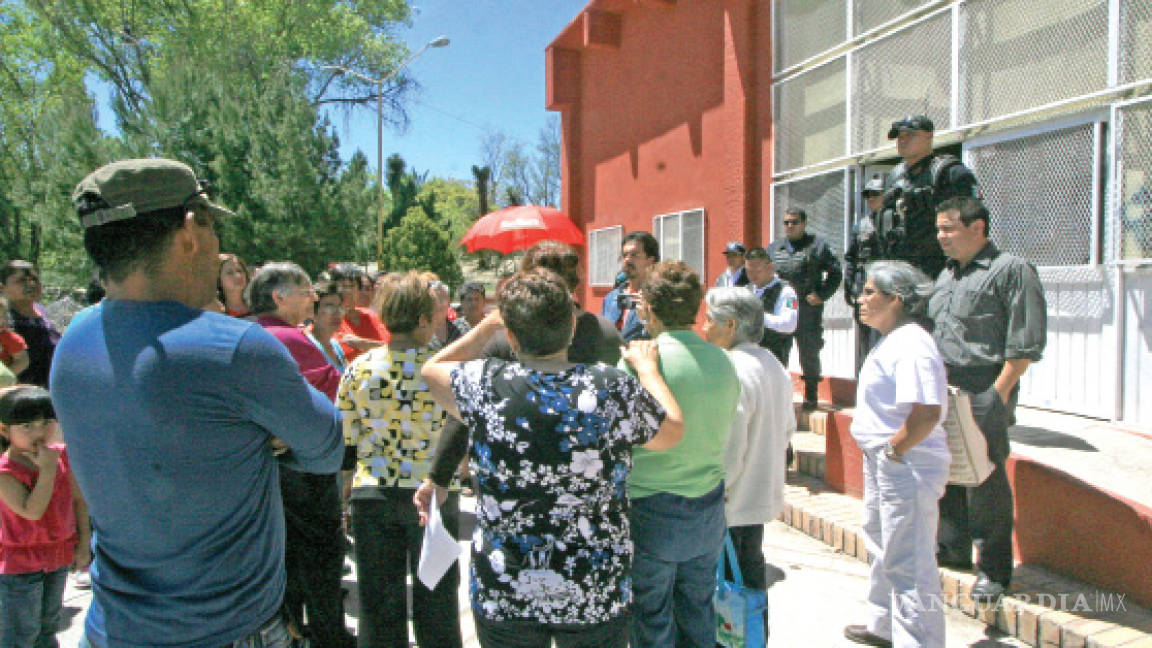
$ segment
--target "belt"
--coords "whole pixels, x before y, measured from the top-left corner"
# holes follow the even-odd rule
[[[948,383],[974,393],[983,391],[991,387],[1002,370],[1004,364],[994,365],[959,366],[951,365],[946,365],[946,371]]]

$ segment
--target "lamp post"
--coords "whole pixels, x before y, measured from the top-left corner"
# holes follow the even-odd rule
[[[377,271],[381,270],[383,266],[384,180],[383,153],[383,94],[384,84],[393,78],[409,64],[428,49],[444,47],[450,44],[449,38],[445,36],[440,36],[428,42],[407,57],[387,75],[379,79],[368,76],[346,67],[337,65],[325,65],[321,69],[331,69],[341,73],[351,74],[368,82],[376,84],[377,88],[377,110],[378,114],[377,127],[377,145],[378,161],[377,178],[378,182],[377,199]]]

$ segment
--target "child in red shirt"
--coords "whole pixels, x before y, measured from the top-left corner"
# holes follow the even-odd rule
[[[18,375],[28,367],[29,361],[27,350],[27,345],[23,337],[11,329],[11,317],[9,311],[9,306],[6,298],[0,295],[0,359],[13,375]]]
[[[42,388],[22,385],[6,389],[0,396],[0,435],[8,446],[0,459],[0,646],[22,648],[56,644],[54,637],[58,628],[69,566],[86,567],[91,559],[89,543],[90,532],[86,505],[71,471],[63,444],[57,443],[58,429],[49,393]]]

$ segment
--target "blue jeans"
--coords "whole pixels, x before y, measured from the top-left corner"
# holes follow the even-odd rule
[[[67,580],[67,567],[50,572],[36,572],[20,574],[0,574],[0,646],[7,648],[58,648],[56,637],[61,617],[62,600]]]
[[[723,483],[702,497],[690,498],[664,493],[631,500],[631,526],[635,549],[633,565],[633,587],[634,597],[631,645],[645,647],[714,648],[716,635],[716,617],[713,602],[716,566],[723,544],[725,529]]]
[[[289,633],[281,614],[277,613],[274,617],[263,624],[260,628],[246,636],[224,645],[223,648],[291,648],[296,645]],[[82,636],[77,648],[96,648],[97,644],[91,643],[87,636]]]

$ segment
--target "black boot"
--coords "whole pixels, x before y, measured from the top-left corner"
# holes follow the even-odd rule
[[[805,381],[805,395],[803,405],[803,409],[806,411],[815,411],[818,407],[818,381]]]

